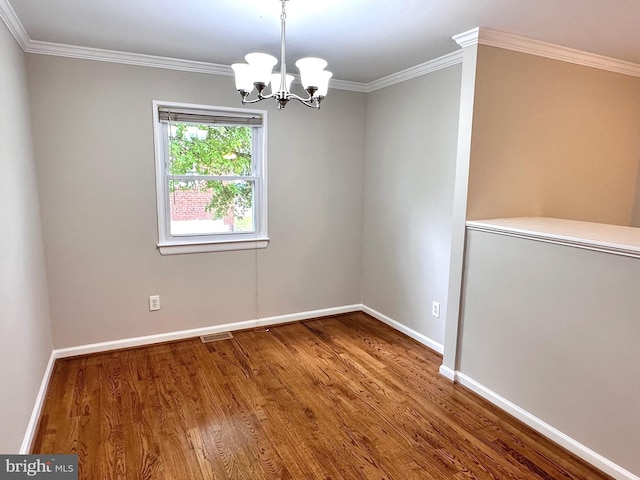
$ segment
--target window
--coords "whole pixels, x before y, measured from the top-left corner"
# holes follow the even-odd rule
[[[156,180],[159,238],[158,246],[162,254],[173,254],[263,248],[267,247],[266,162],[266,111],[261,111],[203,106],[154,101]]]

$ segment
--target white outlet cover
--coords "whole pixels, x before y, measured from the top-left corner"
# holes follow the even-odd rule
[[[155,311],[160,310],[160,299],[159,295],[153,295],[149,297],[149,310],[151,311]]]

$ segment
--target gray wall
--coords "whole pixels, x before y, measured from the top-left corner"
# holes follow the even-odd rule
[[[640,400],[640,379],[638,375],[640,326],[638,319],[640,304],[637,289],[640,279],[640,260],[568,247],[472,231],[468,233],[459,371],[617,464],[636,474],[640,474]]]
[[[292,102],[283,113],[265,101],[257,107],[269,109],[268,163],[270,244],[266,250],[161,256],[156,249],[157,237],[152,122],[152,99],[238,107],[240,99],[234,88],[233,78],[28,54],[27,63],[50,294],[54,341],[57,348],[255,319],[255,274],[259,275],[259,315],[264,317],[360,303],[360,272],[362,221],[362,178],[364,155],[365,94],[333,90],[318,113]],[[148,312],[148,295],[160,294],[162,309],[158,312]]]
[[[1,427],[0,452],[9,453],[19,451],[52,348],[51,329],[47,299],[47,287],[33,155],[24,55],[2,22],[0,22],[0,104],[3,110],[0,120],[0,170],[3,176],[3,185],[0,189],[0,224],[2,228],[0,239],[0,422]]]
[[[451,223],[460,95],[461,66],[457,65],[368,94],[365,174],[362,293],[363,303],[439,343],[444,341],[451,232]],[[441,304],[440,318],[431,317],[431,303],[434,299]]]

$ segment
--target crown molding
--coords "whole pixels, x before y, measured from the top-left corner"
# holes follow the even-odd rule
[[[370,93],[392,85],[406,81],[416,77],[428,74],[457,64],[462,63],[462,51],[458,50],[429,61],[373,81],[366,84],[366,92]]]
[[[0,0],[0,18],[5,24],[12,35],[23,50],[30,40],[27,33],[12,7],[7,0]]]
[[[462,48],[477,44],[479,43],[480,27],[477,27],[472,29],[453,36],[452,39]]]
[[[357,82],[341,80],[337,79],[330,79],[330,88],[335,89],[363,93],[367,93],[366,84]],[[299,75],[295,75],[296,79],[299,79]]]
[[[85,47],[39,41],[29,40],[23,49],[28,53],[48,55],[123,64],[148,67],[226,76],[233,76],[233,72],[230,66],[212,63],[166,57]],[[366,91],[365,84],[341,80],[331,80],[331,87],[335,89],[362,92]]]
[[[452,37],[462,48],[472,45],[477,44],[501,48],[551,59],[632,76],[640,77],[640,64],[630,62],[553,44],[487,28],[476,28]]]
[[[233,76],[233,70],[228,66],[219,64],[134,53],[63,44],[30,40],[23,50],[28,53],[48,55],[115,63],[192,72],[228,76]]]

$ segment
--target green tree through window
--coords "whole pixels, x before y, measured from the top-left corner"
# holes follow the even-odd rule
[[[198,124],[176,123],[171,125],[169,136],[171,152],[169,170],[169,174],[173,176],[208,175],[236,177],[252,175],[252,128],[243,126],[214,126]],[[171,192],[176,189],[205,191],[213,193],[207,210],[211,212],[213,218],[219,220],[230,215],[241,220],[251,208],[253,201],[253,182],[229,178],[222,180],[190,181],[179,181],[171,182]]]

